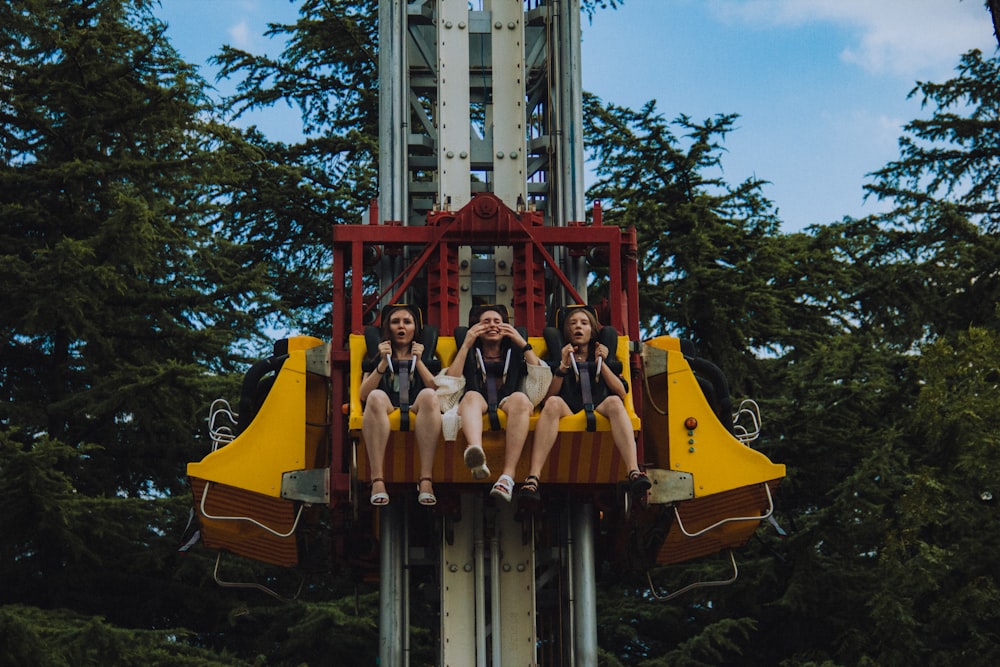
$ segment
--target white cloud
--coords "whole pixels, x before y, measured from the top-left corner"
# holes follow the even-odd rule
[[[243,19],[229,27],[228,33],[232,46],[239,49],[249,50],[254,40],[254,36],[250,29],[247,19]]]
[[[922,78],[952,73],[960,55],[973,48],[979,48],[988,53],[996,46],[989,15],[981,0],[713,0],[712,6],[717,15],[729,21],[741,21],[761,27],[801,27],[816,23],[832,23],[848,28],[853,38],[841,51],[841,58],[870,72],[895,74],[910,78]]]
[[[216,5],[229,15],[227,32],[231,46],[251,52],[266,50],[267,42],[263,35],[267,27],[267,21],[281,22],[281,18],[275,12],[277,2],[262,3],[258,0],[232,0]],[[284,13],[288,11],[288,7],[283,7],[279,13]],[[286,6],[288,2],[279,4]]]

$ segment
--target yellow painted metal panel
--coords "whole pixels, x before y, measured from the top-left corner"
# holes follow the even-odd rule
[[[266,399],[254,419],[236,439],[206,456],[202,461],[187,464],[188,476],[224,484],[273,497],[280,497],[283,472],[310,468],[306,450],[306,370],[305,351],[300,349],[292,352],[282,366]]]
[[[782,478],[785,474],[785,465],[772,463],[764,454],[738,441],[715,416],[683,355],[675,351],[667,351],[667,373],[649,378],[651,397],[661,404],[663,393],[667,395],[668,414],[669,464],[671,470],[691,473],[694,480],[695,497],[701,497],[745,486]],[[689,417],[694,417],[699,425],[693,430],[686,429],[685,422]]]

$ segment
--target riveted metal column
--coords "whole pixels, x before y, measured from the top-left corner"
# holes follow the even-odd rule
[[[482,606],[483,566],[480,516],[482,512],[481,502],[471,494],[462,494],[461,499],[461,513],[458,519],[447,518],[443,533],[441,567],[441,655],[440,664],[446,667],[468,667],[485,664],[485,612],[478,608]]]

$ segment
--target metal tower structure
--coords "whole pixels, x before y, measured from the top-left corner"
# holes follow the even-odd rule
[[[584,219],[581,70],[580,0],[382,0],[379,5],[380,73],[380,170],[379,223],[427,226],[429,214],[462,210],[476,193],[490,192],[510,209],[539,211],[544,226],[561,226]],[[537,665],[536,571],[544,571],[565,587],[564,566],[539,570],[530,516],[526,529],[508,506],[495,513],[484,509],[481,494],[462,494],[460,520],[444,531],[440,563],[441,665]],[[557,529],[567,541],[558,548],[573,559],[575,604],[570,605],[573,664],[597,664],[591,505],[570,508]],[[465,314],[474,303],[502,303],[515,312],[515,248],[487,242],[457,246],[456,276],[438,283],[438,291],[456,290],[458,312]],[[405,584],[406,518],[397,510],[384,512],[381,524],[381,664],[404,666],[408,596]],[[557,254],[578,294],[586,296],[586,271],[583,261],[558,249]],[[399,255],[382,267],[382,285],[387,287],[412,258]],[[442,321],[441,311],[431,311],[431,321]],[[543,292],[530,295],[542,307]],[[441,293],[425,295],[430,303],[442,297]]]

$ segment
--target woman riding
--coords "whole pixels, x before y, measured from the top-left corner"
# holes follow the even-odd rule
[[[390,433],[389,414],[398,407],[416,413],[414,427],[420,460],[420,477],[417,487],[419,504],[428,506],[436,504],[432,481],[433,461],[441,430],[441,416],[434,377],[423,361],[424,346],[420,341],[422,324],[419,310],[409,305],[395,304],[382,311],[381,340],[369,361],[374,369],[364,375],[360,388],[360,397],[364,405],[362,429],[371,472],[372,490],[370,501],[373,506],[384,506],[390,502],[384,481],[384,459]]]
[[[645,473],[639,470],[634,432],[630,417],[624,403],[628,389],[625,380],[619,375],[620,365],[614,357],[609,358],[609,348],[597,339],[601,326],[593,309],[588,306],[572,306],[566,314],[561,331],[565,343],[560,352],[560,364],[553,374],[540,416],[535,426],[529,473],[518,493],[520,499],[539,500],[539,476],[558,435],[560,418],[575,414],[590,405],[595,413],[603,415],[610,421],[612,438],[628,471],[629,489],[634,495],[643,494],[652,486]]]
[[[506,414],[505,454],[503,471],[491,491],[491,495],[509,502],[514,488],[513,475],[529,431],[530,417],[535,405],[521,387],[528,373],[528,365],[541,367],[542,363],[524,337],[509,321],[506,306],[476,306],[470,313],[468,330],[447,373],[452,376],[465,375],[465,392],[458,406],[458,410],[467,444],[463,459],[477,480],[490,476],[482,446],[483,426],[482,416],[488,413],[492,429],[498,430],[500,426],[497,410],[502,409]]]

